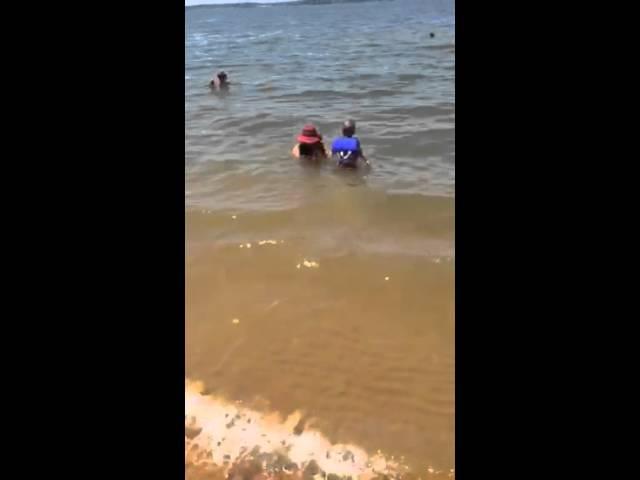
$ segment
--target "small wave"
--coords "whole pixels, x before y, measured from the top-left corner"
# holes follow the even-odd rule
[[[278,30],[274,32],[269,32],[262,34],[257,35],[255,38],[262,38],[269,37],[281,34],[283,33],[283,30]]]
[[[370,454],[357,445],[333,443],[321,432],[312,427],[312,419],[305,418],[299,410],[285,418],[275,412],[264,413],[223,399],[203,394],[204,388],[203,384],[185,379],[185,471],[193,473],[197,471],[211,475],[219,474],[221,478],[230,478],[242,471],[250,474],[249,479],[262,474],[262,479],[277,473],[301,475],[308,478],[318,478],[330,475],[363,479],[389,476],[397,478],[408,472],[408,467],[388,458],[381,452]]]
[[[446,107],[427,105],[418,105],[412,107],[410,106],[394,107],[383,109],[380,113],[387,114],[401,115],[405,117],[414,119],[421,118],[431,118],[436,116],[447,115],[451,114],[451,109]]]
[[[433,51],[449,51],[453,53],[455,52],[455,44],[451,43],[446,43],[446,44],[424,45],[417,47],[416,48],[420,50]]]
[[[401,81],[408,81],[424,79],[428,79],[431,78],[427,75],[421,74],[397,74],[397,79]]]
[[[398,95],[402,93],[397,90],[385,89],[372,89],[367,91],[329,90],[307,90],[297,93],[280,95],[273,98],[274,101],[281,102],[287,102],[300,99],[305,101],[312,100],[319,100],[325,102],[329,100],[337,98],[356,99],[371,99]]]

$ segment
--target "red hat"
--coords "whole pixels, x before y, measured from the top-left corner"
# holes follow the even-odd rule
[[[301,134],[297,137],[297,141],[301,143],[313,144],[322,141],[322,136],[317,131],[315,126],[311,124],[306,124],[302,130]]]

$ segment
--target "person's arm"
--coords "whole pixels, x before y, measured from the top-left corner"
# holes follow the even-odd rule
[[[364,154],[359,139],[358,141],[358,149],[359,157],[364,161],[367,166],[370,166],[370,162],[369,161]]]
[[[294,158],[298,158],[300,157],[299,148],[299,144],[296,144],[292,149],[291,153]]]
[[[334,149],[333,143],[336,141],[334,140],[326,150],[327,156],[329,158],[333,158],[333,157],[335,154],[333,149]]]
[[[326,158],[330,158],[331,156],[331,150],[323,143],[322,145],[324,154]]]

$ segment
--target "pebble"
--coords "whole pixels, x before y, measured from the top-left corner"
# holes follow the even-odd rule
[[[231,218],[235,220],[237,217],[236,215],[232,215],[232,217]]]
[[[389,276],[385,276],[384,280],[385,278],[385,281],[387,281],[391,278]]]
[[[232,321],[233,324],[237,324],[241,321],[237,318],[234,318]]]

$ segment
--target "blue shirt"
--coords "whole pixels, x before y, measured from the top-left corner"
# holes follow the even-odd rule
[[[361,154],[361,148],[359,140],[357,137],[337,137],[332,144],[332,154],[338,156],[338,164],[342,166],[356,166],[358,158]]]

